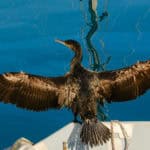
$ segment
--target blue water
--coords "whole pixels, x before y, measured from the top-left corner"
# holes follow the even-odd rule
[[[89,9],[89,0],[54,0],[56,1],[48,0],[45,1],[41,0],[0,0],[0,73],[14,71],[22,71],[42,75],[57,76],[65,74],[69,69],[69,64],[73,54],[66,48],[54,42],[55,39],[74,39],[80,41],[83,48],[83,64],[86,68],[90,68],[91,63],[89,60],[91,57],[86,44],[85,38],[90,29],[92,24]],[[109,63],[105,67],[106,70],[115,69],[133,64],[139,60],[146,60],[150,58],[150,0],[131,0],[107,1],[98,0],[97,6],[96,15],[100,16],[104,10],[108,11],[109,16],[105,18],[102,22],[97,21],[98,27],[96,32],[92,36],[91,40],[101,63],[105,63],[108,57],[111,56]],[[13,143],[17,139],[22,136],[27,138],[34,142],[36,142],[52,133],[72,120],[72,116],[71,111],[64,109],[58,111],[56,110],[50,110],[46,112],[35,113],[21,109],[9,104],[0,103],[0,149],[7,147]],[[134,101],[110,104],[106,105],[106,110],[110,119],[129,120],[150,120],[150,92],[148,92]]]

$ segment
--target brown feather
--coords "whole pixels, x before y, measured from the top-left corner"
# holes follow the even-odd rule
[[[2,101],[5,103],[11,103],[16,104],[16,106],[36,111],[40,111],[45,110],[51,108],[57,108],[61,107],[63,103],[59,100],[58,99],[61,94],[61,90],[60,90],[65,84],[67,80],[68,76],[61,77],[49,78],[27,74],[25,73],[5,73],[7,74],[0,75],[0,101]]]
[[[150,87],[150,61],[145,61],[147,62],[140,62],[130,67],[121,69],[119,70],[102,72],[100,73],[96,73],[100,81],[99,90],[99,94],[108,101],[110,102],[111,101],[117,102],[130,100],[134,99],[138,96],[141,95],[147,91]]]

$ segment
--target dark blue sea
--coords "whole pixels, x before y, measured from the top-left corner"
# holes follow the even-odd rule
[[[55,39],[73,39],[78,41],[81,43],[83,50],[83,66],[89,69],[102,71],[103,70],[118,69],[135,63],[138,61],[142,61],[150,59],[150,0],[121,0],[117,1],[101,0],[35,0],[0,0],[0,73],[9,72],[18,72],[22,71],[33,74],[48,76],[60,76],[69,71],[71,61],[73,54],[69,49],[55,42]],[[0,103],[0,150],[11,145],[15,140],[21,137],[25,137],[34,142],[36,142],[51,134],[71,121],[73,117],[71,111],[66,109],[56,110],[50,110],[46,112],[33,112],[21,109],[13,105]],[[108,120],[135,121],[146,121],[150,120],[150,92],[149,92],[132,101],[121,103],[106,104],[104,110]]]

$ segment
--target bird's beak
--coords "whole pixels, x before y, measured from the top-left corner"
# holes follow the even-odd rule
[[[55,42],[59,43],[66,46],[65,42],[61,40],[56,39]]]

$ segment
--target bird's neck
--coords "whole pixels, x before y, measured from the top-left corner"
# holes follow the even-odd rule
[[[82,58],[82,52],[81,48],[79,49],[76,51],[75,50],[75,54],[71,62],[71,71],[73,71],[76,67],[77,66],[81,64]]]

